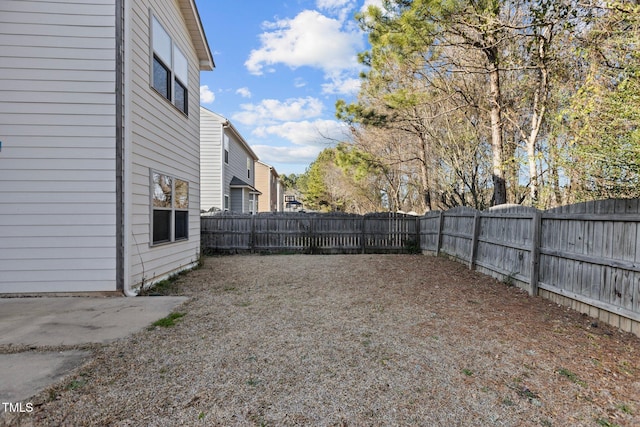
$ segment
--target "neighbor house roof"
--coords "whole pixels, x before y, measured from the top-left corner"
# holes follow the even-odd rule
[[[247,188],[252,192],[261,195],[262,193],[256,189],[256,188],[240,179],[235,176],[233,176],[229,186],[232,188]]]
[[[231,130],[240,142],[244,148],[249,154],[253,158],[254,162],[260,160],[243,137],[239,132],[227,118],[219,114],[200,106],[201,112],[212,116],[217,118],[218,121],[222,122],[223,127]]]
[[[266,168],[267,166],[270,170],[275,176],[277,179],[279,176],[279,175],[277,171],[273,166],[266,163],[262,161],[258,160],[257,163],[258,163],[265,166]]]
[[[179,6],[185,20],[188,31],[194,44],[199,61],[199,69],[203,71],[210,71],[214,69],[215,65],[202,24],[195,2],[195,0],[178,0]]]

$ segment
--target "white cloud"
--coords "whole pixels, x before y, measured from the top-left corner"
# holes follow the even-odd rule
[[[200,102],[204,104],[210,104],[214,102],[215,98],[215,94],[209,89],[208,85],[202,85],[204,86],[200,86]]]
[[[272,136],[278,137],[294,144],[289,146],[281,145],[276,146],[263,144],[252,145],[252,148],[261,160],[273,164],[279,163],[302,164],[308,164],[314,161],[322,150],[335,144],[336,140],[344,140],[347,134],[347,128],[345,124],[334,120],[325,120],[320,119],[313,121],[289,122],[276,125],[264,126],[255,129],[252,133],[254,137],[267,139]]]
[[[252,95],[250,91],[247,87],[243,87],[236,90],[236,93],[245,98],[251,98]]]
[[[292,147],[286,146],[252,145],[251,147],[258,157],[263,161],[270,164],[281,163],[308,164],[314,161],[323,148],[318,146],[296,146]]]
[[[332,10],[344,8],[351,8],[353,5],[353,0],[316,0],[316,7],[319,9],[328,10]]]
[[[292,19],[284,19],[264,24],[263,28],[267,31],[260,35],[261,47],[251,51],[245,65],[251,74],[260,75],[264,73],[264,68],[276,64],[283,64],[293,68],[308,66],[321,69],[328,73],[358,68],[357,52],[363,50],[364,46],[362,33],[352,26],[345,29],[340,20],[330,18],[316,11],[305,10]],[[339,2],[337,0],[327,1],[327,4]]]
[[[304,98],[291,98],[284,101],[273,99],[264,99],[258,104],[241,104],[242,111],[236,113],[231,116],[233,120],[246,125],[264,125],[282,122],[308,119],[320,116],[324,107],[321,101],[312,97]]]
[[[325,11],[330,14],[338,17],[341,22],[343,22],[350,17],[350,12],[354,9],[356,1],[352,0],[316,0],[316,7],[321,10]]]
[[[335,75],[331,77],[329,83],[322,84],[322,94],[356,94],[359,92],[361,85],[361,78],[355,78],[342,75]]]
[[[301,77],[297,77],[294,81],[294,85],[296,88],[300,88],[306,86],[307,84],[307,82],[302,78]]]
[[[326,146],[345,139],[347,134],[347,128],[344,123],[333,120],[327,120],[319,119],[314,121],[307,120],[295,122],[286,122],[281,124],[257,127],[252,133],[256,136],[264,138],[273,135],[283,138],[299,146]]]
[[[364,12],[368,10],[369,6],[374,6],[383,11],[384,11],[383,2],[383,0],[365,0],[360,12]]]

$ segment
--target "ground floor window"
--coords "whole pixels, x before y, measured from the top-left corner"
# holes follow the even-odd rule
[[[189,182],[166,174],[152,171],[151,176],[152,207],[151,224],[152,244],[168,243],[188,239],[188,223],[189,215],[188,208],[189,200],[188,196],[189,190]]]

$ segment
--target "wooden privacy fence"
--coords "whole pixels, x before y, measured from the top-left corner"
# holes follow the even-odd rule
[[[396,253],[418,251],[418,217],[403,214],[389,213],[363,215],[335,214],[279,213],[269,213],[256,215],[224,213],[211,216],[204,216],[201,220],[201,238],[204,251],[210,253],[248,252],[283,253],[291,252],[336,254],[367,253]]]
[[[457,208],[444,212],[431,212],[420,219],[420,244],[423,251],[450,256],[481,272],[526,289],[533,295],[539,295],[570,307],[640,336],[640,214],[639,199],[629,200],[607,200],[581,203],[544,211],[518,206],[499,206],[483,212],[468,208]]]
[[[461,207],[443,212],[431,212],[420,218],[401,214],[374,214],[362,216],[343,214],[265,214],[253,215],[223,214],[202,218],[202,242],[204,250],[210,252],[243,252],[364,253],[422,252],[450,256],[471,268],[527,290],[533,295],[539,295],[587,314],[640,336],[640,202],[635,200],[608,200],[582,203],[544,211],[520,206],[500,206],[484,211]]]

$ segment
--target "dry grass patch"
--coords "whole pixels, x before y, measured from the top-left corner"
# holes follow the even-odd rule
[[[83,387],[58,389],[38,395],[36,412],[18,419],[36,425],[265,425],[366,425],[557,426],[640,425],[640,339],[603,325],[593,327],[594,320],[471,271],[452,261],[424,256],[390,255],[296,256],[243,256],[207,258],[200,269],[180,278],[174,285],[174,292],[192,297],[179,311],[187,313],[172,327],[147,330],[98,351],[94,360],[83,368]]]

